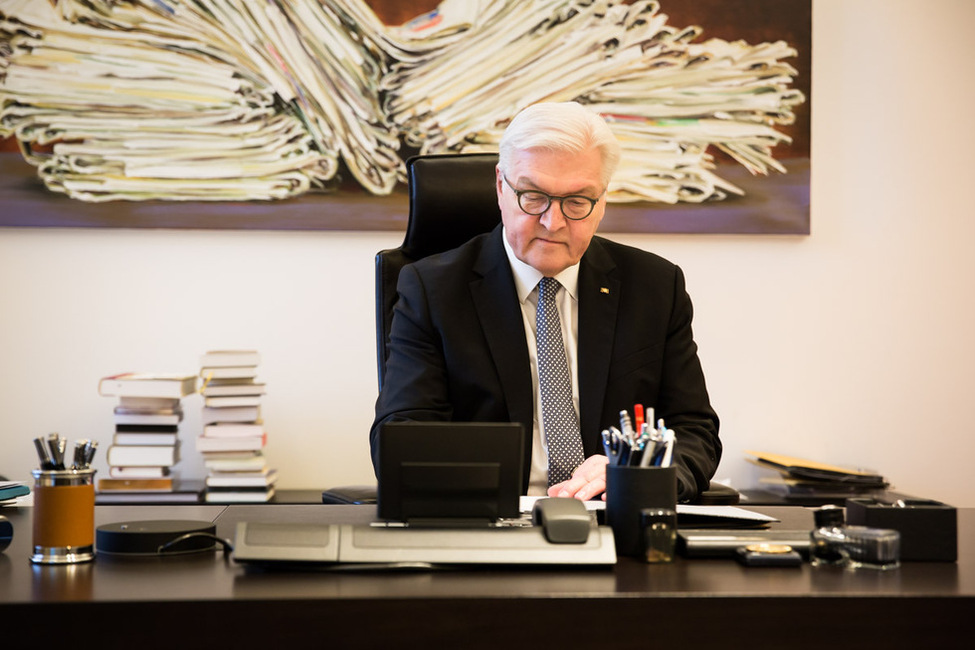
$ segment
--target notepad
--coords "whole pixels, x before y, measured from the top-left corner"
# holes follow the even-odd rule
[[[735,506],[711,506],[684,504],[678,504],[676,509],[678,516],[678,526],[683,527],[695,528],[710,527],[733,528],[763,527],[780,520],[773,517]],[[548,497],[541,497],[521,496],[519,507],[523,513],[531,512],[536,501]],[[600,499],[583,502],[588,510],[595,511],[605,510],[606,503]]]

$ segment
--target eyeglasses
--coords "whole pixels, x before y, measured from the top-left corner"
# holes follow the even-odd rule
[[[527,214],[534,216],[540,216],[546,212],[553,201],[558,201],[563,215],[567,220],[583,220],[591,214],[599,200],[581,195],[555,196],[536,190],[517,190],[503,174],[504,181],[515,194],[520,208]]]

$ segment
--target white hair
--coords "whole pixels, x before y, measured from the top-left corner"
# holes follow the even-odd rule
[[[602,164],[602,182],[604,187],[608,185],[620,159],[620,145],[603,118],[577,102],[550,102],[531,105],[517,114],[507,127],[499,143],[499,166],[503,173],[508,171],[510,160],[514,153],[531,149],[543,149],[556,152],[577,153],[594,148],[599,151]]]

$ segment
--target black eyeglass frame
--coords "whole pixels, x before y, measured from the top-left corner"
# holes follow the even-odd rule
[[[565,219],[573,221],[582,221],[589,217],[592,213],[605,191],[598,197],[594,199],[588,196],[576,194],[563,196],[558,196],[550,195],[539,190],[519,190],[510,183],[504,174],[502,174],[503,180],[515,194],[520,209],[527,214],[533,216],[541,216],[549,209],[553,201],[558,201],[560,209]],[[590,208],[586,215],[581,217],[573,217],[566,214],[563,201],[569,199],[582,199],[590,203]],[[537,212],[531,212],[522,205],[522,196],[526,194],[533,194],[544,196],[547,200],[547,202],[542,210]]]

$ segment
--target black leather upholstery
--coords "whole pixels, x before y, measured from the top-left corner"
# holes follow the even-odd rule
[[[397,248],[380,251],[376,257],[376,309],[378,380],[381,389],[385,371],[386,352],[399,272],[405,265],[429,255],[455,248],[475,236],[492,230],[501,220],[495,187],[496,154],[442,154],[414,157],[407,161],[409,196],[409,213],[407,230],[403,243]]]

